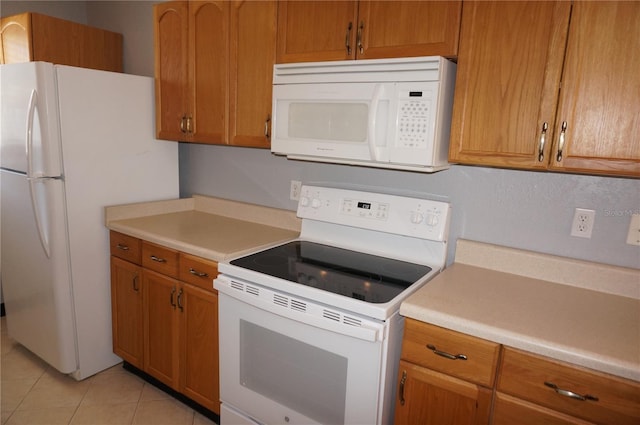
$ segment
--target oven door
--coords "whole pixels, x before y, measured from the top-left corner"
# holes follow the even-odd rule
[[[241,283],[220,275],[214,283],[219,292],[220,390],[222,404],[231,406],[251,420],[266,424],[311,424],[315,423],[334,424],[379,424],[382,407],[382,384],[381,370],[386,353],[385,342],[385,323],[376,321],[358,325],[341,323],[340,312],[274,292],[258,285]]]

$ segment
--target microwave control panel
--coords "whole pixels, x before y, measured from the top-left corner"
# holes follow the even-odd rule
[[[427,83],[400,83],[396,86],[397,108],[397,114],[396,118],[397,122],[395,144],[395,148],[416,149],[427,149],[432,142],[433,138],[434,118],[432,115],[434,112],[433,102],[434,92],[433,88]]]
[[[432,94],[430,90],[401,90],[398,97],[398,107],[397,128],[396,147],[419,149],[426,148],[432,136],[432,124],[431,112]]]

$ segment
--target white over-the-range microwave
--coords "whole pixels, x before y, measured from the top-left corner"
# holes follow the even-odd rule
[[[387,59],[279,64],[274,65],[271,152],[293,159],[427,172],[432,172],[448,168],[448,153],[456,64],[440,56]]]

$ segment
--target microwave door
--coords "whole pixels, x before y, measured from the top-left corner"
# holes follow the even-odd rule
[[[377,83],[318,83],[306,84],[273,85],[273,131],[271,149],[272,153],[319,161],[327,160],[338,161],[373,161],[372,150],[377,151],[373,154],[383,159],[386,154],[383,149],[386,137],[389,100],[386,96],[389,90],[377,89],[376,111],[372,111]],[[370,141],[375,138],[374,149]]]
[[[375,85],[369,109],[368,128],[368,141],[370,156],[370,160],[376,162],[389,162],[390,154],[389,150],[390,142],[387,136],[392,133],[392,124],[389,120],[390,111],[392,99],[390,97],[389,92],[393,93],[393,84],[386,83],[379,83]]]

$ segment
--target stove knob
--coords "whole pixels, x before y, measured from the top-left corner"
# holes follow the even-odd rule
[[[309,202],[310,202],[308,197],[304,196],[303,195],[300,199],[300,204],[302,207],[306,207],[309,206]]]
[[[411,222],[414,224],[418,224],[422,222],[424,218],[423,214],[419,212],[415,211],[412,211],[411,214]]]
[[[314,198],[311,203],[312,208],[316,208],[316,209],[320,207],[321,205],[321,200],[317,198]]]

